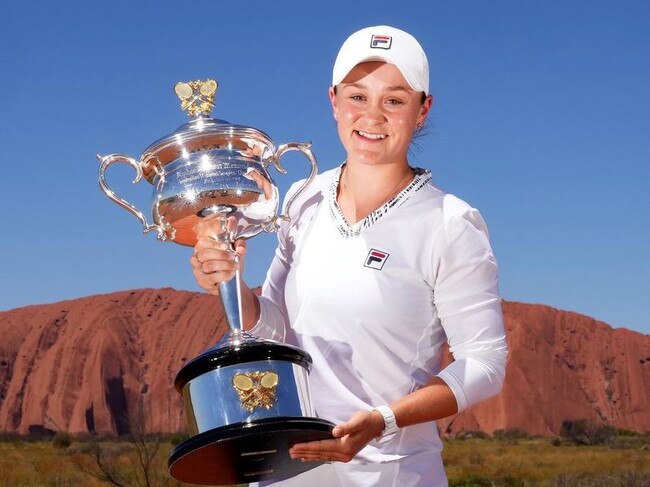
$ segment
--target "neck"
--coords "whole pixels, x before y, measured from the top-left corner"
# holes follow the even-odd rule
[[[382,206],[404,189],[413,180],[413,172],[407,163],[377,166],[365,165],[355,165],[346,163],[342,170],[339,181],[338,196],[337,200],[340,208],[347,222],[353,224],[363,219],[368,215]]]

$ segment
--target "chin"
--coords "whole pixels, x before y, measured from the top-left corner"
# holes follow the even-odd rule
[[[383,154],[378,154],[370,153],[363,151],[365,152],[348,153],[348,161],[353,161],[358,164],[369,165],[382,165],[389,164],[397,159],[393,157],[388,157]]]

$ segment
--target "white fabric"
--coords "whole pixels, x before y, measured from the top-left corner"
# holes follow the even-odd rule
[[[283,340],[305,349],[315,361],[309,380],[316,414],[335,423],[347,421],[355,411],[391,403],[417,389],[437,375],[451,387],[460,411],[499,392],[504,377],[506,346],[497,286],[497,266],[489,244],[487,230],[478,212],[463,201],[432,186],[430,173],[420,170],[414,181],[398,196],[366,218],[356,229],[346,228],[335,199],[340,168],[319,175],[306,192],[297,199],[291,209],[292,224],[283,225],[279,233],[279,245],[260,296],[261,318],[253,334]],[[447,484],[440,454],[442,445],[434,422],[404,427],[386,443],[371,442],[352,462],[326,465],[278,485],[379,486],[443,486]],[[444,342],[448,342],[455,361],[441,371],[439,363]],[[364,266],[372,248],[388,255],[382,263],[372,262],[376,268]]]

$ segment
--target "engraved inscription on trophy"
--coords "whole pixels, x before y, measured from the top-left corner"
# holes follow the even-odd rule
[[[178,183],[184,185],[198,181],[206,181],[212,178],[218,177],[222,179],[233,178],[243,178],[242,169],[241,165],[226,161],[216,161],[211,158],[209,154],[203,154],[199,163],[199,171],[190,164],[178,170],[178,174],[176,177]]]

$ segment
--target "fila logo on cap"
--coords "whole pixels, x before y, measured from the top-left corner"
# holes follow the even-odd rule
[[[378,270],[381,270],[389,255],[388,253],[375,249],[371,249],[365,261],[364,266]]]
[[[391,48],[392,40],[392,36],[380,35],[372,35],[370,47],[373,48],[385,49],[387,50]]]

